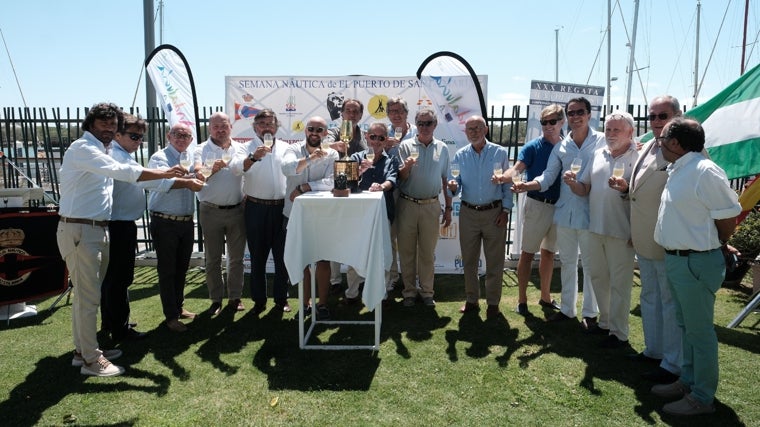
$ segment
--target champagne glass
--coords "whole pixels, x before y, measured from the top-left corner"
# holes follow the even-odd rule
[[[503,172],[502,164],[497,162],[493,164],[493,169],[494,175],[500,176]]]
[[[212,167],[211,167],[207,165],[203,165],[200,169],[199,171],[207,180],[212,174]]]
[[[451,166],[451,175],[455,178],[457,178],[459,176],[460,172],[460,167],[458,163],[452,163]]]
[[[625,169],[625,163],[622,161],[615,161],[612,174],[615,178],[620,178],[623,176]]]
[[[366,155],[366,159],[372,162],[374,162],[375,155],[374,150],[370,149],[367,153]]]
[[[321,141],[321,150],[326,152],[330,147],[330,146],[334,141],[334,140],[330,135],[323,137]]]
[[[232,158],[232,149],[231,147],[227,147],[229,148],[223,150],[222,156],[222,160],[227,164],[229,163]]]
[[[513,184],[518,184],[522,182],[523,180],[523,173],[517,170],[514,170],[512,177],[512,180]]]
[[[341,125],[340,137],[341,141],[345,142],[347,145],[353,138],[353,134],[354,128],[352,120],[344,120]]]
[[[191,161],[189,153],[186,151],[180,153],[180,157],[179,162],[181,166],[187,170],[188,170],[191,165]]]
[[[574,158],[571,164],[570,169],[573,173],[577,174],[580,170],[582,166],[582,159],[578,157]]]
[[[270,133],[265,133],[263,136],[263,143],[265,147],[270,148],[271,148],[274,142],[274,138],[272,134]]]
[[[409,157],[415,160],[418,158],[419,154],[418,150],[416,146],[412,145],[411,148],[409,155]]]
[[[394,130],[394,138],[400,141],[403,135],[403,131],[401,127],[396,127]]]
[[[213,167],[213,166],[217,159],[216,154],[212,152],[210,152],[207,156],[204,162],[204,165],[210,168]]]

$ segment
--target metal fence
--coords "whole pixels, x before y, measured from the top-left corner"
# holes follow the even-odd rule
[[[90,108],[49,108],[3,107],[0,119],[0,148],[2,155],[0,162],[1,185],[6,188],[22,188],[34,185],[44,187],[48,203],[57,204],[60,194],[58,171],[65,148],[82,134],[81,123]],[[516,161],[519,149],[523,146],[530,107],[515,106],[509,111],[506,107],[497,108],[493,106],[488,110],[489,139],[509,149],[512,162]],[[145,114],[138,109],[129,109],[128,112],[142,115],[148,123],[145,147],[135,153],[135,159],[145,166],[150,155],[165,146],[168,124],[161,108],[155,108]],[[647,106],[629,106],[628,110],[634,117],[636,126],[635,135],[641,135],[649,131],[647,116]],[[199,126],[198,143],[208,138],[208,119],[214,112],[223,111],[223,107],[201,107],[199,111]],[[149,232],[149,217],[146,212],[139,223],[138,242],[141,248],[153,250]],[[196,228],[196,240],[199,253],[203,249],[202,232]],[[732,187],[740,189],[746,179],[732,181]],[[509,227],[506,243],[511,244],[513,229]],[[603,108],[601,123],[603,127],[605,112]],[[612,107],[613,111],[620,107]]]

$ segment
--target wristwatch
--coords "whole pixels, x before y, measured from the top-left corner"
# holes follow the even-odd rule
[[[248,158],[253,164],[259,160],[255,158],[253,152],[251,152],[252,153],[249,153]]]

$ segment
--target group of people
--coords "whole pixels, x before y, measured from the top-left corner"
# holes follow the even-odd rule
[[[662,409],[672,415],[694,415],[714,412],[713,401],[718,382],[717,339],[713,324],[715,293],[721,286],[725,272],[724,255],[737,250],[726,244],[741,208],[723,170],[710,160],[705,150],[705,132],[697,121],[683,117],[678,100],[671,96],[659,96],[648,105],[653,140],[642,146],[634,140],[634,119],[628,112],[616,111],[606,116],[604,134],[589,128],[591,105],[584,97],[570,99],[564,108],[554,104],[542,109],[540,121],[544,135],[526,144],[514,166],[499,178],[499,182],[513,182],[512,191],[527,194],[523,227],[523,248],[518,265],[518,313],[529,316],[525,291],[534,254],[540,250],[539,272],[542,307],[556,306],[549,293],[554,251],[558,248],[561,267],[561,303],[558,311],[546,317],[550,323],[576,319],[578,261],[580,257],[584,277],[581,323],[588,333],[604,335],[600,348],[628,347],[630,301],[634,262],[638,262],[641,280],[641,311],[645,349],[628,356],[635,360],[658,365],[654,370],[645,372],[642,377],[656,383],[651,390],[654,395],[673,400]],[[567,116],[569,135],[560,135]],[[526,179],[513,180],[526,170]]]
[[[96,336],[97,309],[102,310],[102,327],[116,340],[145,338],[130,321],[128,287],[132,280],[137,220],[147,207],[156,256],[161,302],[167,328],[178,333],[188,329],[182,321],[196,315],[183,307],[185,278],[194,242],[194,209],[198,200],[210,304],[207,315],[219,315],[226,295],[228,310],[243,311],[243,258],[246,242],[251,254],[250,291],[255,315],[264,312],[267,304],[266,266],[270,253],[274,261],[273,296],[275,309],[288,313],[288,275],[283,261],[288,218],[296,197],[307,192],[334,189],[334,162],[344,155],[359,163],[359,189],[384,192],[394,257],[385,285],[388,290],[401,278],[403,306],[434,305],[434,255],[440,227],[451,224],[453,195],[460,196],[459,222],[466,299],[459,311],[467,316],[480,310],[479,258],[484,253],[486,318],[500,317],[506,233],[514,193],[526,193],[518,269],[518,313],[528,317],[527,290],[534,254],[539,252],[540,304],[547,312],[547,321],[556,322],[577,318],[579,258],[584,273],[581,323],[588,333],[604,335],[603,348],[628,346],[630,298],[635,259],[641,271],[641,308],[646,348],[632,358],[660,365],[644,376],[658,383],[651,391],[658,396],[681,399],[665,406],[666,413],[687,414],[710,413],[717,384],[717,339],[712,326],[714,294],[722,282],[724,252],[740,208],[723,171],[706,157],[703,129],[696,121],[682,117],[677,99],[665,95],[650,102],[649,117],[654,138],[642,147],[634,141],[634,119],[629,113],[616,111],[606,117],[604,134],[589,127],[591,104],[582,97],[544,108],[540,116],[542,136],[525,144],[513,166],[506,149],[487,140],[488,126],[483,116],[471,116],[464,122],[468,143],[451,158],[446,144],[434,137],[438,117],[433,109],[419,108],[410,124],[408,106],[400,96],[386,102],[390,124],[371,122],[364,133],[356,124],[350,143],[343,142],[323,117],[314,116],[305,121],[305,139],[292,145],[275,137],[280,124],[273,110],[260,110],[252,121],[256,137],[245,145],[232,140],[230,119],[221,111],[211,115],[208,139],[188,154],[194,130],[181,122],[168,130],[166,147],[152,155],[146,169],[131,159],[144,138],[146,123],[111,104],[96,104],[83,122],[84,135],[67,149],[61,168],[61,196],[58,244],[75,288],[72,321],[75,352],[71,363],[87,375],[119,375],[125,370],[111,363],[122,351],[100,350]],[[318,302],[313,306],[317,319],[329,319],[328,295],[342,289],[341,265],[324,260],[314,266]],[[348,265],[344,302],[357,304],[362,277]],[[341,106],[342,119],[358,123],[365,109],[360,100],[346,99]],[[562,290],[559,304],[551,298],[550,287],[555,252],[559,251]],[[304,266],[306,312],[311,314],[312,267]],[[566,119],[570,133],[562,135]]]

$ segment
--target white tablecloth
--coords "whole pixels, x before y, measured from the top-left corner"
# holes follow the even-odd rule
[[[362,296],[364,304],[369,310],[373,310],[381,303],[385,293],[385,271],[389,270],[392,261],[389,228],[385,203],[382,192],[364,192],[344,197],[333,197],[330,192],[311,192],[298,196],[294,201],[287,228],[284,259],[291,283],[295,284],[302,281],[304,267],[319,260],[330,260],[353,266],[359,274],[366,278]]]

